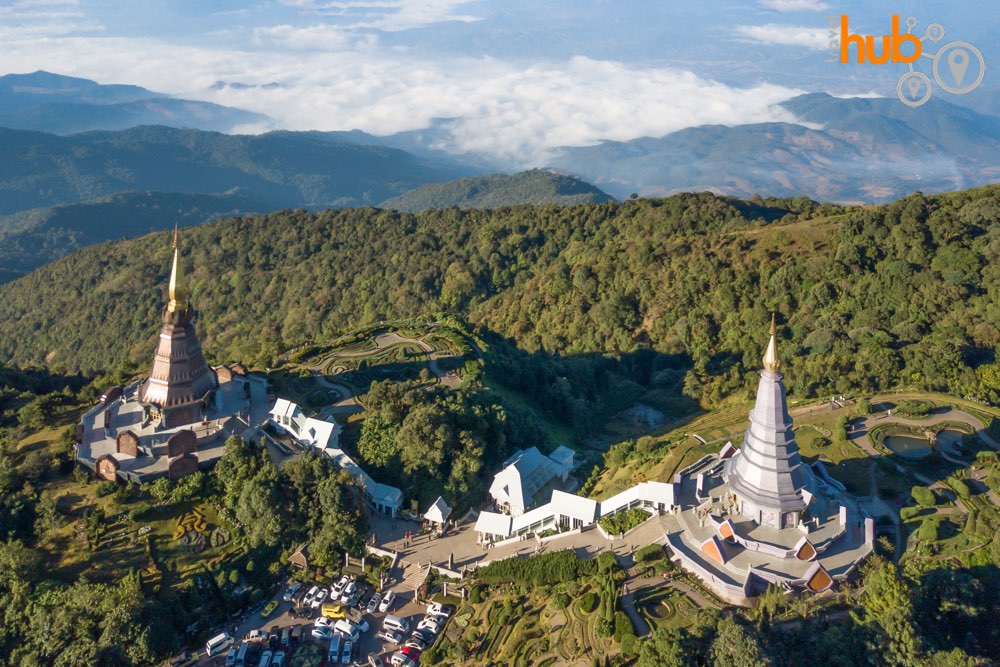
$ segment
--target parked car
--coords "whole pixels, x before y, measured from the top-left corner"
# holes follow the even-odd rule
[[[429,645],[433,643],[435,639],[435,635],[429,630],[425,629],[415,629],[411,635],[411,637],[420,637],[423,641]]]
[[[347,575],[343,575],[334,585],[332,588],[332,597],[339,598],[350,581],[350,579]]]
[[[334,634],[331,639],[328,650],[327,659],[327,665],[334,665],[338,663],[340,659],[340,650],[343,637],[338,634]]]
[[[258,667],[269,667],[273,653],[269,650],[263,653],[258,663]]]
[[[352,621],[358,628],[362,633],[366,632],[370,629],[370,625],[367,619],[362,615],[358,620]]]
[[[428,605],[426,614],[429,616],[437,616],[445,618],[449,618],[454,613],[455,609],[453,606],[439,603],[433,603]]]
[[[280,639],[280,627],[276,625],[271,628],[268,638],[268,645],[272,652],[278,647]]]
[[[383,631],[378,634],[377,637],[382,639],[395,645],[399,645],[403,642],[404,638],[403,634],[397,631],[388,629],[383,629]]]
[[[350,581],[343,591],[339,598],[341,604],[347,605],[349,601],[356,591],[356,585],[354,581]]]
[[[316,596],[319,592],[319,587],[314,585],[309,590],[305,596],[302,601],[303,605],[307,606],[311,606]]]
[[[283,600],[290,603],[297,592],[301,587],[301,582],[294,581],[287,587],[283,595]]]
[[[388,591],[383,598],[379,604],[378,609],[379,612],[387,612],[392,606],[396,598],[396,595],[394,591]]]
[[[368,667],[383,667],[388,663],[382,660],[378,653],[373,653],[368,655],[367,661]]]
[[[403,646],[415,648],[422,651],[426,649],[429,644],[425,640],[422,635],[415,634],[408,638]]]
[[[418,650],[412,647],[404,647],[398,651],[414,662],[418,664],[421,652]]]
[[[419,664],[416,661],[400,652],[394,652],[390,659],[390,664],[394,667],[415,667]]]
[[[347,616],[345,608],[341,605],[333,602],[327,602],[322,604],[320,610],[321,615],[326,617],[335,619],[340,618],[344,618]]]
[[[346,665],[350,664],[351,661],[353,645],[351,640],[347,639],[343,644],[341,658],[340,660],[341,664]]]
[[[303,630],[304,626],[301,624],[297,624],[292,627],[291,636],[291,641],[292,645],[298,644],[302,637]]]
[[[170,662],[170,667],[186,667],[197,664],[198,660],[198,653],[185,652],[173,658]]]
[[[362,596],[362,592],[357,590],[349,596],[346,603],[348,607],[354,608],[359,606]]]
[[[239,649],[237,647],[233,647],[229,649],[227,654],[225,663],[226,667],[235,667],[236,663],[236,659],[238,654]]]
[[[440,632],[442,625],[437,617],[426,617],[417,624],[417,629],[426,629],[436,635]]]
[[[291,626],[286,626],[281,630],[280,645],[284,648],[288,648],[291,644],[291,633],[292,629]]]
[[[319,616],[314,622],[314,627],[323,627],[332,628],[337,620],[324,616]]]
[[[376,612],[382,600],[382,595],[376,592],[371,598],[368,602],[366,606],[366,613],[372,614]]]
[[[307,593],[307,591],[301,588],[292,596],[291,601],[293,605],[301,605]]]
[[[279,651],[273,657],[271,663],[271,667],[281,667],[284,663],[286,653]]]
[[[314,597],[310,605],[314,609],[319,608],[327,598],[328,592],[326,588],[320,588]]]
[[[272,600],[267,603],[263,609],[260,614],[261,618],[266,618],[276,609],[279,604],[277,600]]]
[[[258,629],[255,629],[245,635],[244,640],[249,643],[261,642],[265,642],[267,639],[267,634]]]
[[[311,632],[311,636],[315,639],[323,641],[328,641],[335,635],[331,628],[322,626],[315,626]]]

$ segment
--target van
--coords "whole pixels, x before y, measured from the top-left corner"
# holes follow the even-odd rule
[[[206,652],[209,657],[212,657],[220,654],[227,650],[233,645],[234,640],[228,633],[224,632],[208,640],[206,644]]]
[[[321,616],[325,616],[332,619],[346,618],[346,611],[343,606],[337,603],[328,602],[321,605]]]
[[[410,628],[409,622],[400,617],[393,615],[386,615],[383,621],[383,627],[401,632],[405,634],[409,632]]]
[[[247,655],[251,645],[247,642],[243,642],[240,646],[237,654],[235,663],[236,667],[247,667]]]
[[[332,638],[329,647],[327,660],[328,664],[336,664],[339,660],[340,657],[341,635],[335,634]]]
[[[334,631],[348,637],[355,643],[360,639],[360,629],[356,625],[345,619],[339,619],[333,627]]]

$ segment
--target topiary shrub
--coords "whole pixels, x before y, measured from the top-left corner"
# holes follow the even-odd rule
[[[635,551],[634,558],[637,563],[640,562],[654,561],[662,559],[665,555],[663,547],[657,544],[650,544]]]
[[[924,507],[932,507],[936,504],[936,500],[934,494],[930,489],[923,486],[914,486],[911,490],[911,494],[915,502]]]
[[[598,596],[592,591],[585,593],[580,599],[579,605],[580,611],[586,614],[592,613],[597,607],[598,603]]]

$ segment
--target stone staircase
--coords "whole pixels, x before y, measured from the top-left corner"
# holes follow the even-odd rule
[[[400,561],[399,566],[402,570],[401,582],[391,587],[398,595],[415,591],[420,587],[427,575],[427,569],[418,564],[405,561]]]

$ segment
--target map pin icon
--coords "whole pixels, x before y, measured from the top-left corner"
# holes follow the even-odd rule
[[[917,99],[920,86],[920,81],[913,79],[907,80],[907,86],[910,96],[910,98],[915,100]]]
[[[948,57],[948,66],[954,78],[956,87],[961,85],[969,65],[969,56],[967,52],[960,49],[955,49]]]

